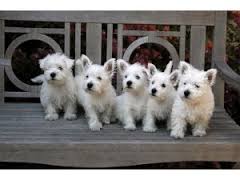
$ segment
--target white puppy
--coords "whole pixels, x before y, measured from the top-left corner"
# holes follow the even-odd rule
[[[147,105],[147,109],[145,117],[143,121],[143,131],[148,132],[155,132],[157,129],[155,123],[155,119],[160,120],[167,120],[167,129],[170,129],[170,116],[172,109],[172,107],[176,93],[176,91],[174,87],[178,82],[179,73],[177,69],[171,73],[172,65],[172,61],[170,61],[163,72],[158,71],[156,67],[152,64],[148,64],[148,68],[152,77],[150,78],[149,91],[149,97]]]
[[[124,90],[123,94],[117,97],[116,101],[115,114],[117,119],[123,124],[125,129],[128,130],[135,130],[136,128],[136,120],[140,120],[144,117],[146,106],[148,95],[147,89],[148,85],[148,79],[149,75],[147,69],[137,63],[132,65],[128,64],[125,60],[119,59],[117,62],[118,69],[121,75],[123,80],[122,79],[123,90]]]
[[[186,130],[187,124],[190,124],[192,127],[192,132],[193,136],[202,136],[206,135],[206,129],[208,126],[209,121],[212,115],[214,108],[214,96],[212,92],[211,86],[213,86],[216,77],[217,71],[216,69],[211,69],[207,71],[201,71],[196,69],[190,65],[184,62],[180,62],[180,70],[182,73],[180,80],[176,98],[174,102],[171,117],[171,136],[175,138],[183,138]]]
[[[115,58],[110,59],[102,66],[97,64],[93,64],[87,56],[83,55],[82,54],[81,58],[76,61],[76,70],[75,68],[76,74],[75,81],[77,88],[77,93],[78,101],[83,107],[85,111],[86,115],[88,119],[89,128],[94,131],[99,131],[102,127],[102,123],[109,124],[111,119],[112,111],[114,104],[116,96],[115,90],[111,83],[112,76],[114,75],[115,67]]]
[[[76,90],[73,76],[71,67],[72,68],[74,61],[70,59],[63,54],[57,53],[48,55],[44,58],[40,60],[40,67],[45,73],[36,77],[31,80],[34,82],[43,82],[40,93],[40,100],[46,114],[45,119],[48,120],[55,120],[59,118],[58,111],[61,110],[65,111],[64,119],[71,120],[76,118],[76,96],[75,94]]]

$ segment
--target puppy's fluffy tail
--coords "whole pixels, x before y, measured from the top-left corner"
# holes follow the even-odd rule
[[[44,75],[42,74],[40,75],[35,77],[31,79],[32,82],[37,83],[43,83],[44,79]]]

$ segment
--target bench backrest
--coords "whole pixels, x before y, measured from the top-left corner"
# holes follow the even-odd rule
[[[42,11],[26,12],[22,11],[6,12],[0,12],[0,57],[11,61],[15,48],[21,44],[29,40],[38,40],[48,43],[56,52],[63,52],[67,55],[70,55],[70,22],[75,24],[75,59],[81,56],[81,23],[86,23],[86,54],[97,63],[101,64],[102,42],[102,24],[107,24],[107,39],[106,58],[108,59],[112,56],[113,24],[117,24],[117,57],[129,60],[131,53],[140,45],[146,43],[156,43],[161,45],[168,50],[176,68],[179,60],[185,60],[186,34],[186,26],[191,26],[190,39],[190,62],[196,67],[200,69],[204,68],[206,29],[208,25],[214,28],[213,39],[214,39],[212,57],[220,61],[224,61],[225,55],[226,25],[226,20],[227,16],[226,12],[202,11],[189,12],[159,11],[143,11],[131,12],[117,11],[113,12],[109,11],[97,11],[93,12],[81,11],[80,12],[74,11],[69,12],[65,11]],[[39,86],[28,85],[17,78],[13,71],[11,66],[0,66],[0,103],[4,103],[5,97],[39,97]],[[53,22],[60,22],[64,24],[64,28],[38,28],[16,27],[9,27],[5,25],[5,20]],[[154,31],[124,30],[122,24],[147,24],[170,25],[180,25],[179,31]],[[223,107],[224,99],[224,83],[218,76],[214,91],[216,99],[216,104]],[[5,90],[4,83],[4,76],[7,76],[10,81],[23,92],[10,92]],[[123,54],[123,37],[128,35],[135,36],[141,36],[128,47]],[[5,48],[5,35],[12,32],[23,34],[15,39]],[[48,34],[62,34],[64,37],[64,50],[60,46],[55,40],[48,36]],[[172,36],[179,37],[179,42],[180,46],[178,51],[170,42],[163,38],[163,36]],[[118,77],[118,91],[120,90],[119,79]]]

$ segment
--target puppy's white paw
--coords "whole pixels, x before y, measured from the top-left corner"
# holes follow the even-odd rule
[[[153,126],[154,127],[150,126],[144,126],[143,129],[144,132],[156,132],[157,128]]]
[[[172,130],[170,134],[170,136],[176,138],[176,139],[180,139],[184,138],[184,133],[180,131]]]
[[[130,131],[135,130],[136,130],[136,125],[132,124],[128,124],[124,126],[124,129],[128,130],[132,130]]]
[[[77,118],[76,114],[65,114],[64,117],[64,119],[69,120],[76,120]]]
[[[193,130],[192,134],[193,132],[193,136],[197,136],[201,137],[206,135],[206,130],[200,129],[195,129],[197,130]]]
[[[55,114],[46,114],[45,119],[51,121],[57,120],[59,117],[57,113],[53,113]]]
[[[102,120],[104,124],[110,124],[110,118],[108,116],[104,116]]]
[[[98,122],[94,122],[94,123],[89,124],[89,128],[93,131],[100,131],[102,127],[102,123]]]

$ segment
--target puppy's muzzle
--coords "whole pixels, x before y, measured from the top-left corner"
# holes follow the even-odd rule
[[[52,72],[50,75],[52,80],[54,80],[56,76],[56,73]]]
[[[156,88],[153,88],[151,91],[152,96],[156,96],[156,92],[157,92]]]
[[[132,81],[127,81],[127,88],[131,88],[132,86]]]
[[[187,90],[185,91],[184,92],[184,97],[187,98],[190,96],[190,92],[191,91]]]
[[[90,83],[87,84],[87,88],[88,90],[92,90],[93,85],[94,84],[90,82]]]

